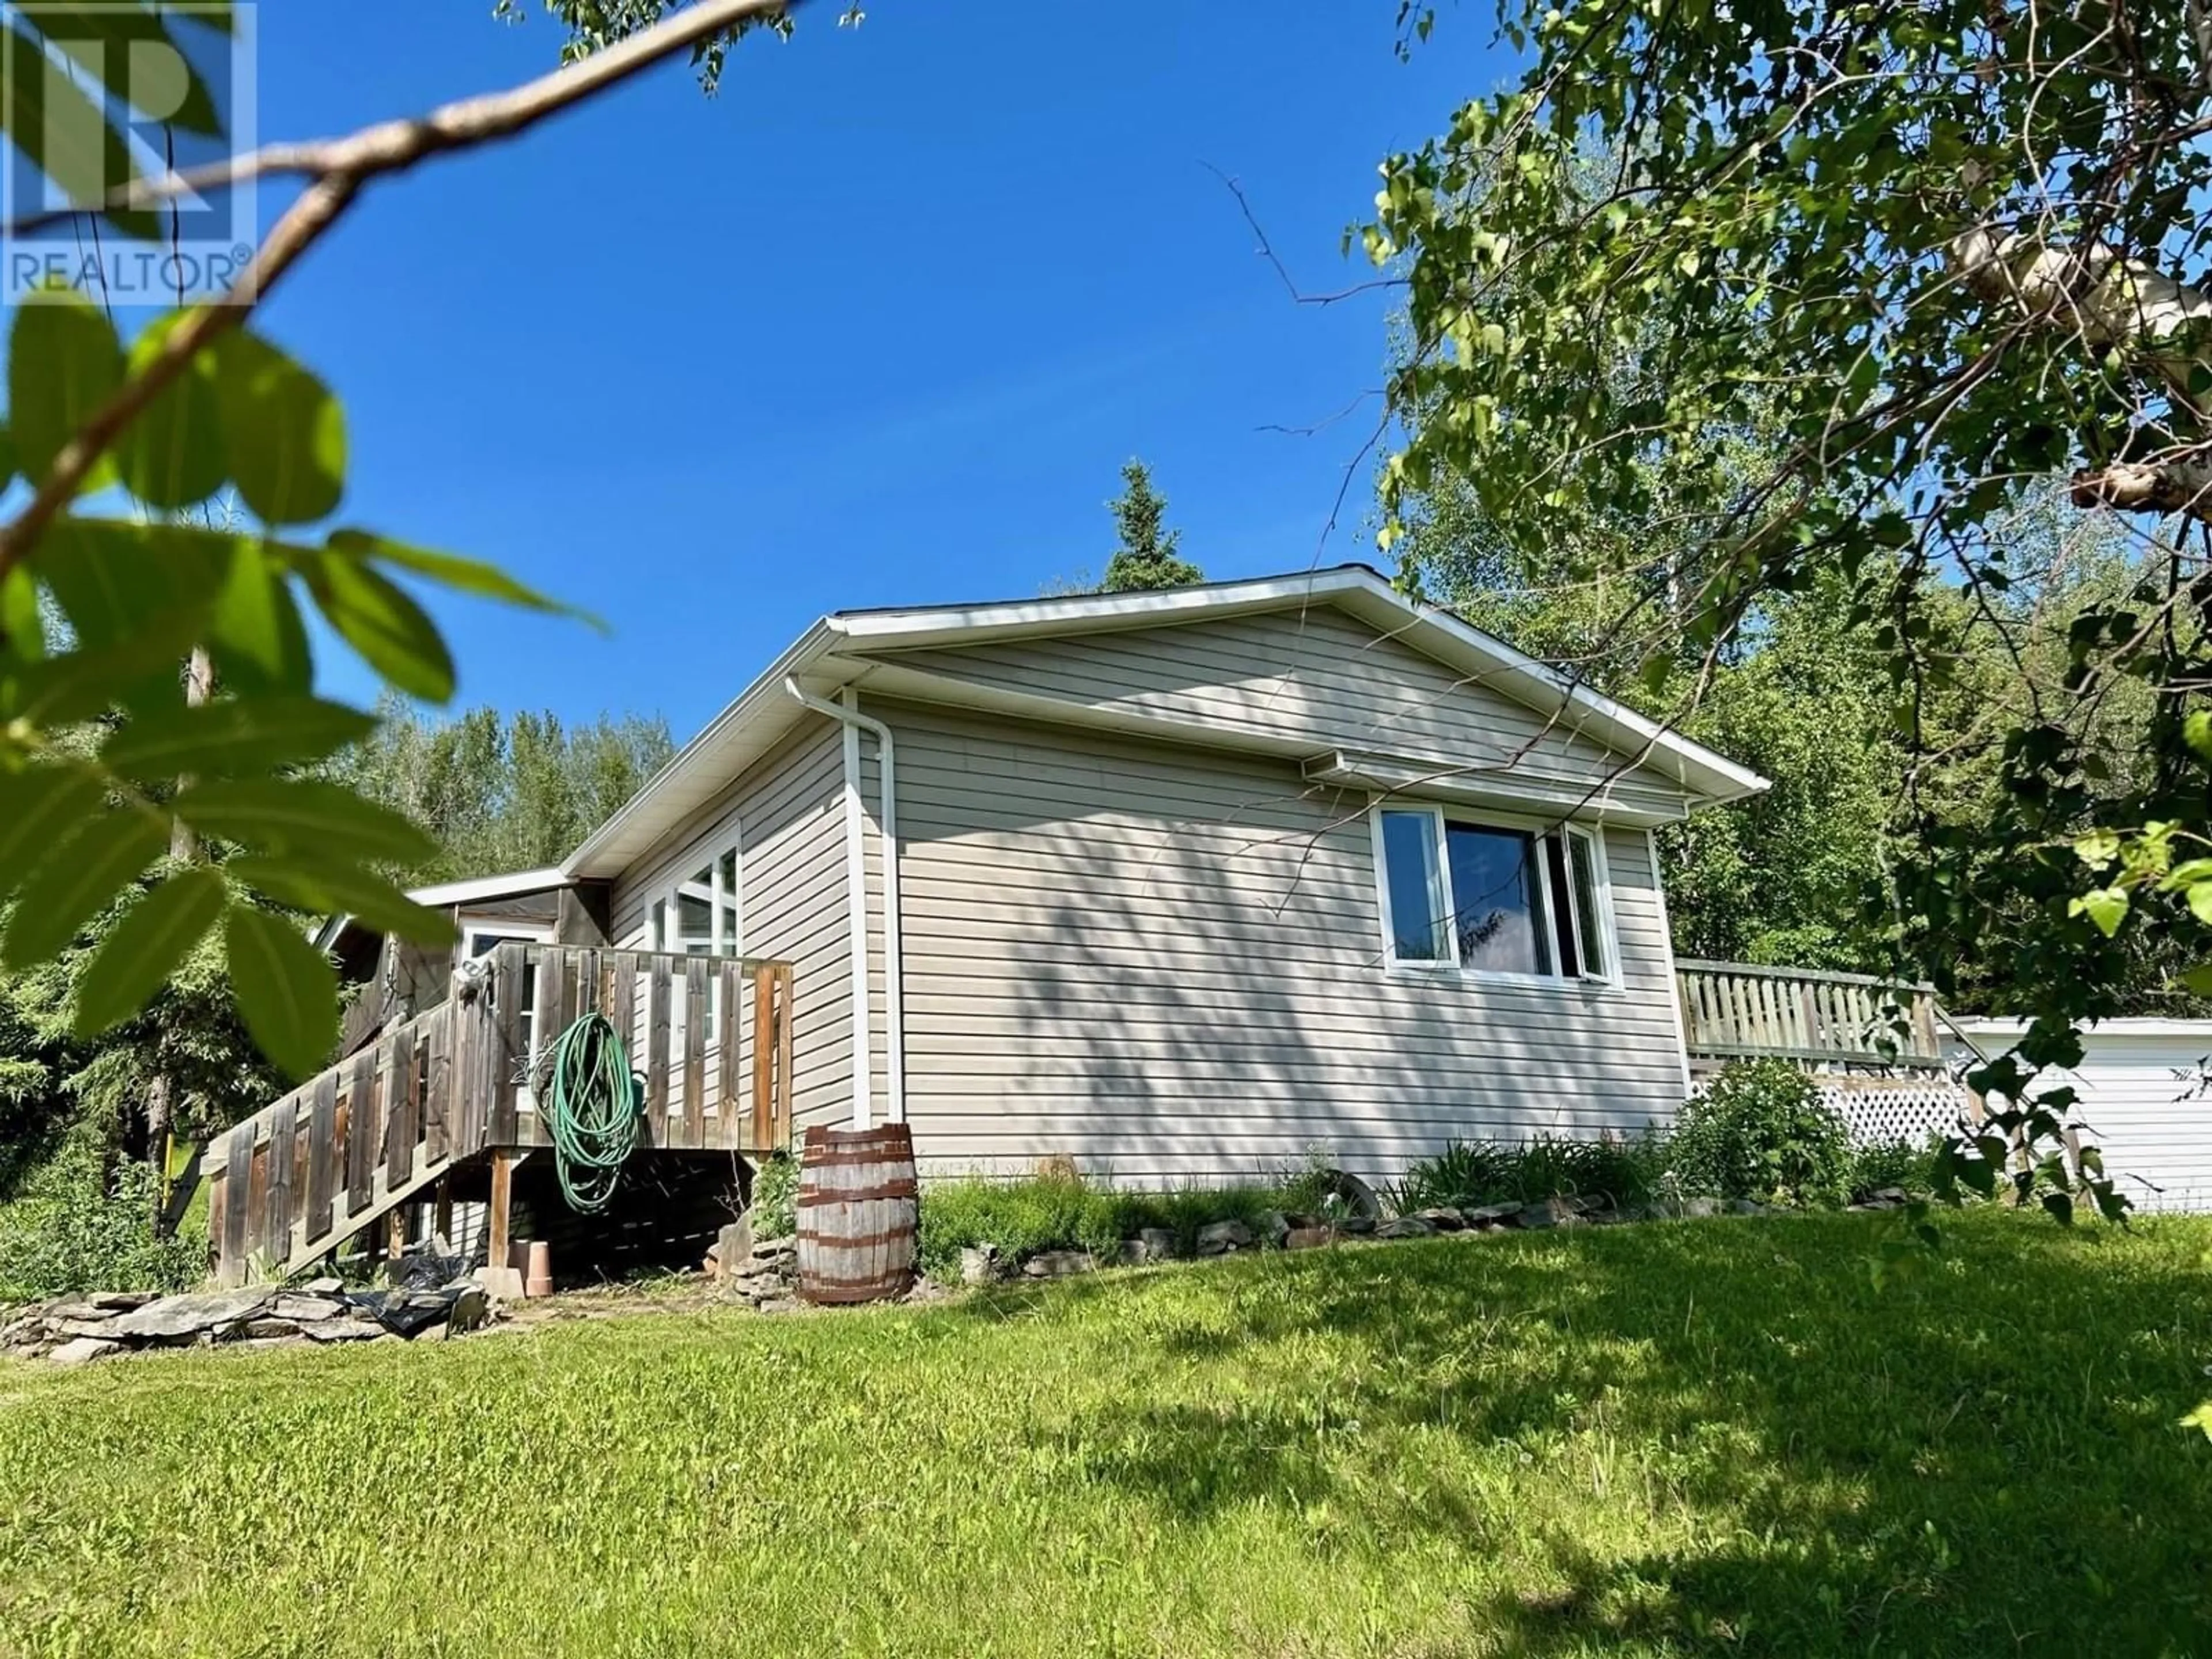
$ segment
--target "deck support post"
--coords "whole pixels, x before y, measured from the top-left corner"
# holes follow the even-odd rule
[[[491,1160],[491,1182],[489,1217],[487,1262],[489,1268],[499,1269],[510,1266],[511,1240],[512,1181],[515,1158],[510,1150],[494,1151]]]
[[[445,1240],[449,1248],[453,1243],[453,1209],[450,1178],[443,1178],[437,1182],[434,1190],[433,1230],[434,1237]]]

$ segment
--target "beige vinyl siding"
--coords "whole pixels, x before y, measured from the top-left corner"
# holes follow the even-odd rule
[[[736,834],[739,841],[741,896],[746,954],[787,960],[794,963],[793,1115],[797,1127],[848,1122],[852,1103],[850,951],[846,893],[842,766],[838,728],[825,720],[811,720],[617,882],[611,899],[615,938],[633,949],[645,938],[648,903],[684,873],[702,866]]]
[[[1020,1170],[1048,1153],[1072,1153],[1085,1170],[1132,1185],[1254,1176],[1321,1146],[1346,1168],[1385,1178],[1451,1138],[1629,1131],[1670,1115],[1680,1097],[1681,1062],[1660,909],[1642,832],[1610,830],[1604,836],[1623,986],[1514,982],[1383,967],[1366,797],[1306,784],[1294,765],[870,701],[898,732],[908,1113],[927,1169]]]
[[[1571,728],[1571,714],[1556,721],[1326,605],[1305,610],[1092,635],[896,653],[902,664],[994,688],[1046,694],[1114,711],[1172,717],[1310,744],[1313,752],[1336,748],[1431,759],[1454,769],[1506,768],[1533,780],[1588,788],[1625,768],[1628,760]],[[1648,771],[1616,783],[1616,798],[1673,811],[1683,799],[1680,790]]]

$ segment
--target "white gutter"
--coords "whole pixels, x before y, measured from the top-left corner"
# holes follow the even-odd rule
[[[888,1122],[905,1122],[900,885],[896,800],[895,741],[890,727],[857,710],[857,691],[848,685],[842,693],[848,702],[837,704],[805,692],[795,678],[786,677],[783,689],[800,705],[842,724],[848,884],[854,1014],[854,1125],[861,1129],[872,1127],[872,1054],[869,1000],[864,808],[860,788],[860,735],[864,731],[874,736],[880,748],[880,830],[883,846]]]

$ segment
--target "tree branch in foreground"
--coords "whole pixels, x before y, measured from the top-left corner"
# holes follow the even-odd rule
[[[158,202],[185,191],[281,173],[308,177],[313,181],[281,216],[244,272],[221,302],[194,307],[167,336],[162,348],[77,430],[21,514],[0,532],[0,577],[22,562],[122,432],[207,344],[240,324],[299,258],[348,210],[366,183],[408,170],[433,155],[465,150],[514,137],[555,113],[572,107],[714,34],[747,21],[788,13],[801,0],[702,0],[603,52],[517,88],[459,100],[420,117],[383,122],[337,139],[271,147],[189,177],[173,174],[130,187],[111,206]],[[40,216],[15,227],[19,230],[50,216]]]

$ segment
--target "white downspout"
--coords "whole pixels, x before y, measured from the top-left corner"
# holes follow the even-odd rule
[[[794,678],[787,678],[784,689],[799,704],[842,724],[848,899],[853,968],[855,1127],[871,1127],[872,1057],[870,1038],[864,815],[860,781],[860,732],[874,735],[879,748],[884,884],[887,1121],[906,1121],[903,1054],[902,962],[894,737],[889,726],[856,709],[857,694],[848,686],[844,693],[848,704],[835,703],[805,692]]]

